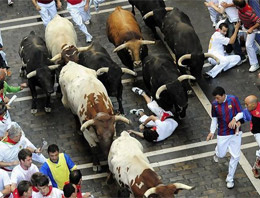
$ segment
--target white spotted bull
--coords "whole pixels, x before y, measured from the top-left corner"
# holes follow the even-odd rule
[[[189,190],[194,187],[179,183],[164,185],[154,170],[146,157],[143,152],[143,147],[139,141],[132,137],[124,130],[119,138],[118,138],[112,143],[108,158],[109,169],[113,174],[118,183],[121,187],[128,188],[131,194],[131,197],[140,198],[173,198],[176,193],[181,189],[185,189]]]
[[[70,62],[63,67],[60,73],[60,77],[59,81],[63,97],[62,98],[62,102],[64,106],[71,109],[72,113],[78,117],[81,125],[81,130],[85,138],[90,145],[93,156],[93,171],[100,171],[100,165],[98,157],[98,146],[100,147],[102,152],[107,157],[115,132],[115,122],[119,120],[129,124],[131,122],[123,116],[118,116],[114,115],[113,108],[111,101],[104,86],[97,78],[96,71],[82,66],[74,62]]]

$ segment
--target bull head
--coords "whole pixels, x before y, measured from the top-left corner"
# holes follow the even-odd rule
[[[66,45],[68,44],[63,45],[61,51],[62,49],[62,53],[58,54],[51,59],[50,60],[50,61],[55,63],[56,62],[60,60],[62,58],[64,58],[66,63],[69,62],[68,59],[75,62],[78,60],[78,53],[80,52],[87,51],[93,46],[93,42],[91,45],[84,47],[80,47],[78,48],[72,45],[73,46]],[[76,58],[75,60],[75,56],[76,54]]]
[[[131,57],[134,66],[140,66],[141,62],[141,60],[140,56],[142,52],[142,45],[146,45],[155,44],[155,41],[143,40],[142,39],[138,40],[134,39],[135,40],[131,40],[124,43],[115,48],[113,52],[117,52],[123,49],[127,49]]]
[[[174,194],[177,194],[179,190],[190,190],[194,188],[195,187],[190,186],[180,183],[173,183],[175,184],[170,184],[166,186],[164,185],[160,185],[156,187],[153,187],[147,190],[144,194],[143,198],[152,198],[153,196],[151,195],[155,195],[154,197],[161,198],[167,198],[174,197]]]

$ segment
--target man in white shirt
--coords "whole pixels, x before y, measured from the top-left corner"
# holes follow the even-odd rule
[[[224,50],[224,46],[234,43],[240,26],[240,22],[238,22],[235,27],[235,30],[233,34],[230,39],[224,36],[227,34],[228,29],[228,25],[226,23],[222,23],[220,24],[218,29],[217,30],[211,37],[209,44],[208,52],[213,54],[219,59],[220,63],[216,65],[216,61],[214,59],[210,58],[208,59],[211,64],[215,66],[209,71],[204,74],[203,74],[205,79],[214,78],[223,70],[225,71],[233,67],[238,64],[241,59],[239,55],[226,55]]]
[[[34,194],[33,197],[34,198],[62,198],[63,196],[63,191],[57,188],[53,187],[50,185],[49,184],[49,180],[47,176],[45,175],[40,175],[37,179],[36,183],[36,187],[39,191],[39,192]]]
[[[219,3],[217,7],[215,4],[209,2],[208,5],[208,6],[213,8],[214,9],[219,13],[222,14],[226,13],[227,17],[226,21],[225,22],[228,26],[228,31],[226,36],[230,38],[233,34],[235,29],[235,25],[239,20],[238,11],[236,7],[234,6],[233,1],[234,0],[219,0]],[[242,52],[240,44],[237,38],[236,38],[234,42],[235,43],[229,44],[225,47],[227,53],[231,53],[233,49],[235,54],[240,56],[241,60],[239,63],[239,65],[245,62],[246,62],[247,58],[246,57]]]
[[[0,198],[4,197],[10,194],[11,192],[11,181],[7,172],[2,169],[0,169]]]
[[[11,188],[12,192],[14,191],[17,186],[18,183],[23,180],[29,181],[31,180],[31,176],[36,172],[39,172],[39,170],[35,164],[32,164],[32,152],[28,149],[23,149],[19,151],[18,156],[18,157],[20,164],[16,166],[13,170],[11,174],[11,180],[12,184]]]
[[[1,101],[0,104],[0,140],[6,136],[7,135],[6,132],[10,127],[11,125],[11,118],[6,106],[5,102]]]
[[[40,151],[39,147],[38,149],[25,137],[24,133],[21,128],[16,122],[12,122],[10,129],[8,129],[8,136],[2,141],[0,141],[0,167],[6,170],[7,171],[11,172],[15,166],[19,164],[18,158],[18,154],[21,149],[26,148],[30,150],[33,154],[32,155],[32,159],[40,163],[45,163],[46,159],[41,153],[40,155]]]
[[[163,140],[169,137],[174,131],[177,128],[178,124],[173,118],[173,114],[169,111],[165,111],[165,110],[158,106],[157,102],[154,100],[152,101],[150,97],[141,89],[137,87],[132,87],[132,91],[137,94],[143,96],[146,101],[148,107],[156,116],[152,115],[148,117],[148,116],[144,114],[144,110],[142,109],[134,109],[130,110],[130,113],[140,116],[140,120],[141,124],[139,128],[143,133],[131,130],[127,131],[130,133],[133,133],[140,137],[144,138],[145,139],[150,142],[158,142]]]

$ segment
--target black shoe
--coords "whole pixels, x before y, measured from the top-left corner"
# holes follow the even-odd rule
[[[206,73],[204,73],[203,76],[205,79],[211,79],[212,77]]]

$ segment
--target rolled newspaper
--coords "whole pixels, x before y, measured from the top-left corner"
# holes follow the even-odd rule
[[[13,95],[12,97],[7,104],[10,105],[17,97],[17,95]]]

